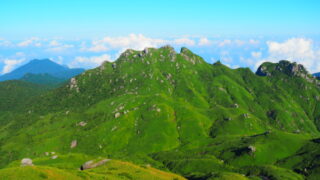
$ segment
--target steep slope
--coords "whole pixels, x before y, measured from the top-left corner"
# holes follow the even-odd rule
[[[179,54],[172,47],[166,46],[158,49],[148,48],[143,51],[126,50],[114,63],[106,62],[99,67],[85,72],[73,78],[65,85],[46,94],[33,99],[33,103],[25,107],[25,111],[14,115],[11,123],[1,127],[0,139],[1,147],[1,165],[6,166],[9,162],[26,157],[39,158],[46,152],[73,153],[81,153],[93,156],[106,156],[112,158],[128,160],[140,164],[148,163],[157,168],[166,169],[192,179],[199,178],[207,179],[212,178],[258,177],[302,179],[304,175],[284,167],[274,165],[278,161],[295,155],[295,153],[312,139],[319,136],[319,83],[300,65],[286,61],[263,64],[255,74],[247,68],[231,69],[219,63],[209,64],[186,48],[182,48]]]
[[[10,81],[0,82],[0,112],[2,113],[5,111],[13,111],[18,109],[23,106],[23,102],[24,103],[28,101],[34,97],[39,95],[43,93],[49,89],[45,86],[43,86],[31,83],[15,80]]]
[[[81,73],[85,70],[83,69],[69,69],[68,67],[62,66],[48,59],[39,60],[35,59],[24,65],[16,69],[9,73],[0,76],[0,81],[10,80],[14,80],[22,78],[24,75],[29,73],[36,74],[41,74],[46,73],[58,78],[67,79],[68,79]]]

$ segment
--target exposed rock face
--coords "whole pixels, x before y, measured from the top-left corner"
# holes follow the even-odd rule
[[[77,140],[73,140],[71,143],[70,148],[75,148],[77,145]]]
[[[108,65],[109,61],[105,60],[107,61],[102,62],[102,63],[99,67],[101,71],[105,70],[106,66],[107,63]]]
[[[249,152],[256,152],[256,148],[254,146],[251,145],[247,148],[251,151]]]
[[[262,65],[257,69],[257,70],[256,74],[260,76],[271,76],[271,73],[267,71],[267,67]]]
[[[235,150],[232,151],[234,152],[236,156],[242,156],[244,154],[254,155],[254,154],[256,151],[256,147],[252,145],[249,146],[240,148],[239,148]]]
[[[69,83],[70,90],[75,89],[77,93],[78,91],[79,93],[79,88],[77,84],[77,80],[75,78],[71,78],[70,81],[70,85]]]
[[[87,123],[83,121],[80,122],[76,125],[82,126],[83,127],[87,125]]]
[[[121,117],[119,116],[122,115],[118,112],[116,113],[115,114],[115,118]]]
[[[287,75],[305,77],[307,74],[308,76],[308,71],[305,69],[303,65],[295,63],[296,62],[291,63],[291,62],[286,60],[282,60],[278,62],[280,63],[272,63],[268,62],[261,64],[256,73],[256,74],[262,76],[270,76],[274,74],[274,73],[281,72],[287,74]]]
[[[226,121],[231,121],[233,119],[231,117],[227,117],[223,119]]]
[[[104,159],[97,162],[94,162],[94,160],[87,161],[87,162],[82,165],[81,165],[80,169],[83,170],[94,168],[98,167],[102,165],[111,160],[112,159]]]
[[[160,48],[164,49],[168,49],[169,50],[171,54],[176,54],[176,53],[173,47],[169,45],[166,45]]]
[[[32,160],[29,158],[25,158],[21,160],[21,166],[33,166]]]
[[[116,63],[113,63],[112,66],[113,69],[116,69],[117,65],[116,67]]]
[[[291,62],[286,60],[282,60],[278,62],[280,63],[273,63],[267,62],[262,64],[257,70],[256,74],[260,76],[270,76],[274,75],[278,73],[283,73],[289,76],[301,77],[302,78],[306,79],[307,81],[311,83],[315,83],[319,84],[316,79],[316,78],[309,74],[307,70],[305,69],[303,65],[295,63],[296,62],[291,63]]]
[[[182,55],[186,60],[191,62],[192,64],[196,64],[198,62],[197,59],[196,55],[191,51],[188,49],[184,47],[182,47],[180,51],[180,55]]]

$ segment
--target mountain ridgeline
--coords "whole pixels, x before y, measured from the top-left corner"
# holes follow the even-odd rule
[[[45,79],[44,76],[48,77],[50,82],[63,81],[64,81],[81,73],[85,70],[84,69],[78,68],[71,69],[65,66],[60,65],[48,59],[44,59],[40,60],[36,59],[32,60],[28,63],[16,69],[9,73],[0,76],[0,81],[13,80],[18,80],[20,79],[25,80],[29,80],[31,75],[32,76],[31,80],[35,80],[38,78],[40,79],[40,84],[42,83],[43,85]],[[39,75],[40,77],[36,77],[36,75]]]
[[[278,63],[263,63],[255,74],[248,68],[231,69],[220,63],[209,64],[185,47],[178,53],[169,45],[158,49],[148,48],[142,51],[126,50],[114,63],[106,62],[97,68],[89,70],[73,78],[65,85],[32,98],[18,110],[5,110],[0,116],[0,165],[4,168],[0,173],[8,172],[7,168],[14,168],[21,159],[27,157],[35,159],[34,165],[50,167],[78,175],[72,169],[81,165],[85,159],[104,157],[129,161],[142,166],[146,165],[177,174],[189,179],[314,179],[320,176],[319,156],[320,148],[319,132],[320,126],[320,100],[319,81],[307,72],[302,65],[283,60]],[[55,152],[58,156],[53,160],[49,152]]]

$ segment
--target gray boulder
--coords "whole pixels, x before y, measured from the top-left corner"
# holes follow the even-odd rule
[[[21,166],[33,166],[32,160],[29,158],[23,158],[21,161]]]
[[[92,160],[88,161],[82,165],[81,165],[80,169],[83,170],[95,168],[100,166],[111,160],[112,159],[102,159],[104,160],[96,161]]]

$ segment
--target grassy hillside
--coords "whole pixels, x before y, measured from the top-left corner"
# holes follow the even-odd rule
[[[9,167],[4,169],[0,169],[0,179],[13,180],[20,179],[31,180],[50,179],[54,180],[67,179],[73,180],[90,179],[110,179],[114,180],[127,179],[135,179],[148,180],[152,179],[159,180],[181,180],[186,179],[180,176],[153,168],[149,165],[141,166],[135,165],[131,163],[117,160],[111,160],[103,165],[93,169],[89,169],[81,171],[78,163],[80,163],[85,160],[89,161],[89,157],[83,155],[77,154],[70,154],[68,155],[60,156],[56,159],[52,159],[51,157],[40,158],[34,160],[34,166],[29,166],[21,167],[19,162],[13,162]]]
[[[9,111],[14,111],[20,108],[20,107],[24,107],[27,106],[23,104],[26,104],[24,103],[37,96],[43,93],[48,90],[48,87],[26,82],[15,80],[12,80],[8,81],[0,82],[0,112]]]
[[[37,97],[21,112],[17,112],[11,117],[12,121],[1,126],[0,136],[1,152],[0,166],[5,167],[11,162],[26,157],[34,159],[43,157],[46,152],[56,152],[62,155],[70,153],[79,153],[95,158],[99,156],[128,161],[141,165],[149,164],[153,167],[179,174],[190,179],[259,179],[263,178],[276,179],[302,179],[310,176],[295,170],[290,166],[279,165],[280,161],[294,156],[313,139],[319,137],[320,97],[318,82],[300,65],[286,61],[275,63],[266,63],[261,66],[256,74],[247,68],[230,69],[220,63],[208,64],[201,58],[184,47],[178,54],[172,47],[166,46],[158,49],[149,48],[142,51],[126,50],[115,63],[106,62],[99,67],[85,72],[71,79],[68,84]],[[318,156],[315,152],[311,158]]]
[[[20,79],[19,80],[36,84],[43,85],[54,88],[59,86],[65,82],[69,79],[58,78],[46,73],[42,74],[37,74],[27,73]]]

